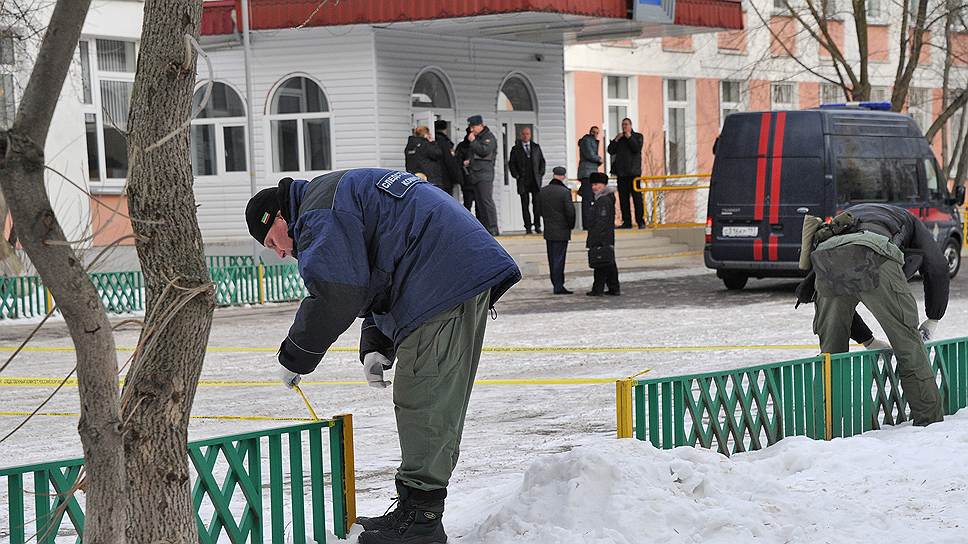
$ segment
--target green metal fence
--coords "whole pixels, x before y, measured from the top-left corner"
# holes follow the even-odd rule
[[[680,446],[696,446],[715,449],[725,455],[764,448],[788,436],[803,436],[820,439],[851,436],[908,420],[909,413],[899,380],[896,361],[882,352],[862,351],[831,356],[821,355],[816,357],[724,371],[654,379],[619,381],[617,407],[619,436],[650,441],[655,447],[667,449]],[[968,338],[929,342],[927,346],[947,415],[968,406]]]
[[[308,541],[325,543],[327,535],[326,504],[330,504],[332,520],[329,526],[337,538],[344,538],[355,519],[355,490],[353,468],[352,423],[350,416],[339,416],[330,420],[193,442],[188,445],[193,484],[192,497],[201,544],[227,541],[235,543],[288,542],[303,544]],[[51,544],[62,541],[82,542],[84,522],[84,495],[73,490],[84,462],[80,458],[62,461],[0,469],[0,495],[8,505],[5,523],[0,524],[0,541],[21,544],[34,540],[39,544]]]
[[[830,433],[831,438],[851,436],[867,431],[880,429],[884,425],[893,425],[910,419],[908,404],[904,396],[895,359],[885,357],[877,352],[862,351],[831,356],[831,395],[830,410],[831,414]],[[968,337],[927,343],[929,356],[939,389],[946,415],[952,415],[968,405]]]
[[[220,256],[208,258],[211,278],[215,287],[216,303],[221,306],[297,301],[308,295],[295,264],[265,265],[261,262],[254,265],[250,256]],[[42,316],[48,312],[54,302],[38,276],[0,277],[0,319],[13,319]],[[100,294],[107,312],[111,314],[121,314],[144,310],[144,286],[141,271],[90,273],[91,281]]]

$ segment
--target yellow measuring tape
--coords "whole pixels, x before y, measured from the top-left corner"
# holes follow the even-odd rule
[[[299,386],[300,385],[294,385],[293,388],[299,395],[301,397],[311,416],[313,421],[318,421],[318,417],[310,402]]]
[[[712,351],[754,350],[817,350],[818,344],[790,344],[788,345],[725,345],[691,346],[603,346],[594,347],[574,346],[487,346],[482,349],[483,353],[650,353],[673,352]],[[276,353],[279,347],[239,347],[215,346],[206,348],[209,353]],[[68,346],[28,346],[21,350],[27,352],[74,352],[75,348]],[[358,353],[358,347],[331,347],[328,352]],[[134,352],[134,347],[117,347],[117,352]],[[17,346],[0,346],[0,351],[15,351]]]
[[[519,379],[483,379],[474,381],[476,385],[585,385],[609,383],[615,382],[615,378],[590,377],[592,378],[541,378]],[[62,383],[64,378],[28,377],[8,377],[0,379],[0,387],[33,387],[56,386]],[[258,387],[277,387],[283,384],[278,381],[240,380],[199,380],[199,387],[216,387],[235,388]],[[367,381],[314,381],[304,380],[299,383],[305,386],[347,386],[366,385]],[[78,383],[77,378],[71,378],[64,382],[64,387],[76,387]]]
[[[315,419],[309,418],[285,417],[261,416],[233,416],[211,415],[191,415],[190,419],[201,420],[238,421],[281,421],[298,422],[315,421]],[[36,417],[79,417],[80,413],[66,412],[40,412],[33,415]],[[0,411],[0,417],[5,416],[19,416],[21,417],[30,416],[32,412],[28,411]]]

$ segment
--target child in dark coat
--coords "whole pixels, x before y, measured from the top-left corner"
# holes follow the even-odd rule
[[[595,172],[590,175],[590,181],[594,195],[591,212],[591,217],[586,244],[589,251],[589,265],[594,271],[594,283],[591,291],[585,294],[589,296],[601,296],[605,294],[615,296],[620,296],[620,287],[614,249],[615,239],[615,188],[608,186],[608,178],[606,174],[599,172]]]

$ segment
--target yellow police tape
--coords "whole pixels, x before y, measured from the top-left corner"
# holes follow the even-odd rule
[[[474,381],[476,385],[583,385],[609,383],[615,382],[615,378],[532,378],[528,379],[483,379]],[[77,387],[77,378],[69,378],[66,382],[61,378],[27,377],[7,377],[0,379],[0,387],[23,387],[56,386],[64,382],[64,387]],[[278,381],[242,380],[199,380],[199,387],[275,387],[283,385]],[[366,385],[367,381],[316,381],[304,380],[299,383],[304,386],[329,385]]]
[[[482,351],[486,353],[642,353],[753,350],[791,350],[818,349],[817,344],[791,344],[787,345],[719,345],[697,346],[604,346],[594,347],[572,346],[485,346]],[[208,353],[274,353],[278,351],[278,347],[233,347],[216,346],[207,348]],[[50,347],[28,346],[21,350],[27,352],[73,352],[75,348],[68,346],[54,346]],[[331,347],[328,352],[358,353],[358,347]],[[117,347],[118,352],[134,352],[134,347]],[[0,351],[16,351],[16,346],[0,346]]]
[[[277,421],[300,422],[315,421],[319,419],[311,418],[282,417],[264,416],[231,416],[209,415],[191,415],[190,419],[203,420],[240,421]],[[80,413],[66,412],[39,412],[33,417],[79,417]],[[32,412],[28,411],[0,411],[0,416],[22,417],[31,416]]]

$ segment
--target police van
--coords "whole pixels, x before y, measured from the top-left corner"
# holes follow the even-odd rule
[[[931,231],[948,260],[950,276],[955,277],[960,266],[963,229],[959,206],[965,202],[964,187],[959,187],[954,195],[948,194],[947,181],[937,163],[931,149],[914,120],[907,115],[886,111],[883,103],[868,103],[797,111],[749,112],[729,114],[714,148],[715,157],[710,184],[704,257],[706,266],[715,270],[728,289],[743,289],[749,278],[796,277],[804,274],[798,267],[803,216],[808,214],[829,219],[850,205],[866,202],[888,203],[906,208],[922,220]]]

